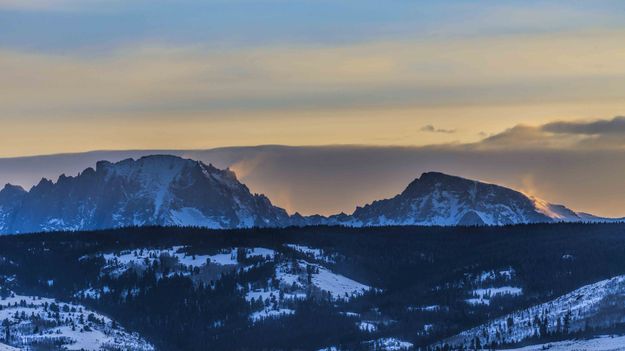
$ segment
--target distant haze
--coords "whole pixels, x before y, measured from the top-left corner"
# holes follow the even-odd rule
[[[508,150],[504,148],[490,149],[473,145],[449,145],[445,146],[415,147],[330,146],[304,147],[272,146],[220,148],[208,150],[171,151],[165,150],[121,151],[107,151],[19,158],[0,159],[0,182],[18,184],[28,188],[39,181],[42,176],[55,179],[60,174],[74,175],[88,167],[93,167],[98,160],[116,161],[130,157],[136,158],[147,154],[172,154],[204,161],[221,168],[230,167],[252,191],[265,194],[276,204],[285,208],[290,212],[331,214],[343,211],[350,213],[359,205],[363,205],[377,199],[390,197],[402,191],[410,181],[427,171],[438,171],[507,186],[545,199],[551,202],[564,204],[578,211],[585,211],[605,216],[625,216],[625,153],[619,150],[522,149]]]

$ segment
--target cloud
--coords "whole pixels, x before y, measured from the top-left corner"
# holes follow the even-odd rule
[[[556,121],[537,126],[518,125],[486,138],[472,146],[478,148],[509,148],[514,149],[537,148],[557,148],[575,150],[600,149],[625,149],[625,117],[618,116],[611,119],[603,119],[587,121]]]
[[[610,120],[582,121],[570,122],[572,121],[561,121],[549,123],[542,126],[541,129],[548,132],[559,134],[570,134],[593,135],[625,134],[625,117],[621,116],[617,116]]]
[[[221,49],[200,45],[172,46],[156,43],[133,44],[97,54],[72,52],[61,55],[26,52],[5,49],[0,51],[0,68],[4,73],[0,88],[4,93],[0,115],[46,114],[73,115],[97,111],[112,113],[146,111],[196,111],[217,112],[231,110],[287,110],[311,108],[325,108],[475,105],[487,105],[572,101],[619,101],[625,93],[625,53],[617,48],[625,39],[625,31],[601,31],[590,33],[571,33],[526,35],[498,38],[451,39],[446,41],[409,39],[372,41],[339,45],[273,45],[257,47]],[[586,50],[588,42],[593,44],[593,51]]]
[[[473,145],[474,147],[479,148],[502,149],[515,149],[538,148],[555,148],[559,147],[564,148],[570,147],[573,143],[568,136],[555,136],[545,132],[539,127],[523,125],[517,125],[502,132],[492,135]]]
[[[456,132],[456,130],[454,129],[446,129],[436,128],[432,125],[425,125],[419,130],[423,132],[441,133],[448,134],[452,134]]]

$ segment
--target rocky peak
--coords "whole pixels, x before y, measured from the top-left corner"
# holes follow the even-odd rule
[[[20,186],[14,185],[7,183],[0,192],[0,203],[7,201],[10,201],[19,198],[23,196],[28,192],[25,190]]]
[[[247,187],[238,181],[233,171],[221,170],[209,164],[169,155],[155,155],[136,159],[127,159],[114,163],[103,161],[97,163],[95,169],[89,168],[74,177],[60,176],[57,183],[44,179],[29,192],[24,193],[24,200],[5,218],[10,218],[10,223],[5,220],[4,233],[58,230],[85,230],[142,225],[166,225],[199,226],[213,228],[238,228],[258,226],[285,226],[291,224],[286,210],[273,206],[266,196],[252,194]]]
[[[437,172],[426,172],[416,179],[399,195],[390,199],[377,201],[356,210],[353,215],[354,223],[361,225],[408,225],[412,224],[425,225],[500,225],[522,223],[549,222],[561,220],[580,220],[574,212],[564,207],[538,202],[513,189]],[[560,216],[552,215],[556,213]]]

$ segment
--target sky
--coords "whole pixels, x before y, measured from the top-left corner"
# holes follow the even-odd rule
[[[611,189],[625,188],[625,169],[608,160],[620,159],[624,150],[625,79],[625,1],[564,1],[381,1],[217,0],[0,0],[0,158],[5,158],[98,150],[184,150],[263,145],[302,146],[295,150],[316,150],[315,157],[343,156],[323,170],[337,181],[327,181],[328,193],[313,201],[294,200],[294,192],[312,197],[313,193],[281,189],[267,176],[287,167],[259,165],[257,148],[223,164],[242,171],[255,190],[272,194],[287,208],[304,212],[350,211],[356,204],[401,190],[402,184],[430,166],[534,191],[549,200],[570,202],[578,208],[608,215],[625,214],[625,203]],[[363,150],[396,150],[383,156],[397,161],[390,184],[366,187],[370,191],[332,196],[350,179],[363,163]],[[34,176],[5,168],[0,170],[0,178],[28,185]],[[589,183],[587,163],[593,163],[594,182]],[[370,174],[376,173],[385,163],[381,161]],[[588,189],[583,197],[575,188]],[[254,163],[256,172],[246,170]]]
[[[612,118],[625,112],[625,4],[621,1],[396,1],[268,1],[238,0],[210,1],[171,0],[0,0],[0,156],[17,156],[105,149],[184,149],[267,144],[306,145],[350,144],[381,145],[419,145],[475,142],[519,124],[536,126],[547,122]]]

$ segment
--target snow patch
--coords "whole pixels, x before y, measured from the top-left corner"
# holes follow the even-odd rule
[[[379,339],[366,342],[369,346],[373,348],[373,350],[394,351],[398,351],[411,349],[413,346],[413,344],[396,338],[383,338]]]
[[[377,326],[373,323],[369,321],[362,321],[358,323],[358,326],[359,330],[366,332],[370,332],[369,333],[377,331]]]
[[[268,318],[277,318],[285,316],[294,314],[295,312],[294,310],[288,309],[279,309],[275,310],[271,309],[272,310],[263,310],[256,312],[253,313],[250,318],[253,322],[257,322]]]
[[[170,216],[172,224],[180,226],[201,227],[209,228],[214,229],[222,229],[224,228],[221,223],[213,218],[207,216],[199,210],[195,208],[188,207],[184,207],[177,210],[170,210]]]
[[[219,253],[211,255],[206,255],[188,254],[185,246],[174,246],[174,247],[162,249],[155,249],[147,248],[143,249],[125,250],[118,253],[106,253],[99,255],[104,258],[106,265],[102,270],[105,273],[113,276],[117,276],[132,268],[144,269],[153,264],[161,260],[161,257],[165,257],[174,258],[180,266],[195,268],[205,266],[206,264],[229,265],[238,265],[238,248],[225,249]],[[264,248],[244,248],[247,257],[260,257],[271,259],[275,258],[275,250]],[[81,260],[87,258],[81,256]]]
[[[325,262],[332,263],[335,261],[329,256],[324,254],[323,250],[316,248],[312,248],[307,246],[294,244],[285,244],[284,246],[296,251],[316,260],[324,261]]]

